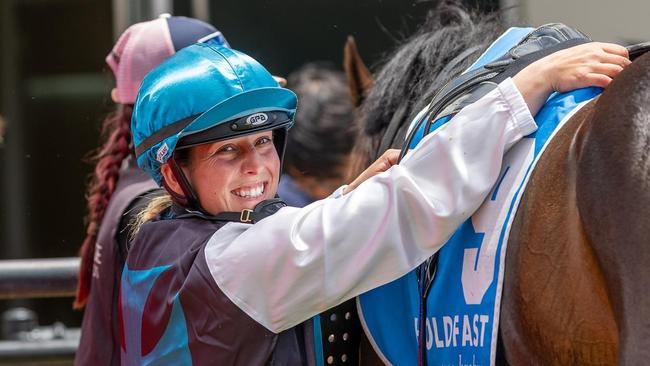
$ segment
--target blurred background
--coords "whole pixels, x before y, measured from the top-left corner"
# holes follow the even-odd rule
[[[4,128],[4,140],[0,140],[0,260],[75,256],[83,237],[85,208],[84,189],[91,166],[84,158],[98,143],[100,122],[111,106],[109,91],[114,85],[103,61],[119,34],[133,23],[154,18],[163,13],[191,16],[210,22],[223,32],[232,46],[255,57],[275,75],[286,75],[307,61],[328,60],[339,66],[342,60],[342,47],[348,34],[354,35],[367,63],[376,65],[382,56],[413,31],[426,12],[435,3],[410,0],[287,0],[281,1],[259,0],[238,1],[234,0],[1,0],[0,5],[0,137]],[[564,22],[582,30],[594,39],[630,43],[650,39],[646,16],[650,13],[650,1],[544,0],[474,0],[467,3],[484,11],[502,9],[510,23],[536,26],[550,22]],[[57,299],[0,301],[0,312],[18,306],[28,307],[38,313],[39,323],[47,325],[61,320],[67,327],[79,327],[81,313],[71,311],[72,298]],[[0,281],[4,273],[0,263]]]

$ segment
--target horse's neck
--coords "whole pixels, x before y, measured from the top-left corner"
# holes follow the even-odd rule
[[[508,248],[501,317],[502,335],[508,361],[512,364],[542,363],[547,364],[614,364],[617,359],[617,331],[606,287],[597,258],[589,245],[576,204],[576,151],[593,105],[589,104],[580,111],[561,129],[542,155],[531,177],[512,226]]]

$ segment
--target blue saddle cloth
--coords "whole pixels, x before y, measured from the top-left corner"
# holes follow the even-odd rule
[[[358,297],[358,306],[363,325],[376,351],[386,363],[396,365],[418,365],[418,332],[425,331],[428,365],[493,365],[495,361],[504,258],[510,225],[528,177],[547,142],[569,116],[602,91],[598,88],[586,88],[562,94],[553,93],[535,118],[539,129],[516,145],[506,154],[500,177],[489,197],[474,215],[461,225],[439,252],[437,273],[426,301],[426,329],[420,329],[420,298],[416,270],[397,280]],[[511,28],[489,47],[486,51],[468,70],[478,68],[503,55],[534,29],[531,28]],[[422,124],[416,134],[410,147],[414,147],[423,137],[426,124]],[[450,117],[444,117],[432,124],[429,131],[433,131],[449,121]]]

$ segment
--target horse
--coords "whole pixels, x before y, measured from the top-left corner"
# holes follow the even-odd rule
[[[516,365],[543,364],[643,364],[650,355],[650,223],[650,53],[638,58],[617,77],[603,93],[570,118],[551,141],[531,174],[512,224],[507,246],[496,363]],[[431,12],[421,29],[389,56],[374,78],[363,62],[352,39],[346,43],[344,62],[354,104],[358,106],[357,121],[360,131],[353,152],[355,162],[349,176],[354,176],[382,154],[385,147],[401,148],[410,122],[444,84],[467,68],[504,29],[497,15],[473,13],[454,3],[444,2]],[[361,351],[364,364],[380,364],[367,342]]]

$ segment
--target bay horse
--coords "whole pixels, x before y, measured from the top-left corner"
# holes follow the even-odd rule
[[[584,107],[567,122],[549,144],[531,175],[512,225],[508,242],[501,308],[497,364],[527,365],[532,364],[587,364],[592,365],[645,364],[650,357],[650,202],[650,53],[636,60],[620,74],[600,96]],[[349,176],[354,176],[381,155],[380,145],[401,149],[409,123],[442,85],[468,67],[504,29],[496,15],[472,13],[453,3],[443,2],[428,17],[422,28],[391,55],[374,78],[363,63],[352,40],[346,45],[344,62],[354,102],[359,106],[357,117],[360,131],[354,152],[355,164]],[[367,343],[362,349],[363,364],[380,363]]]

